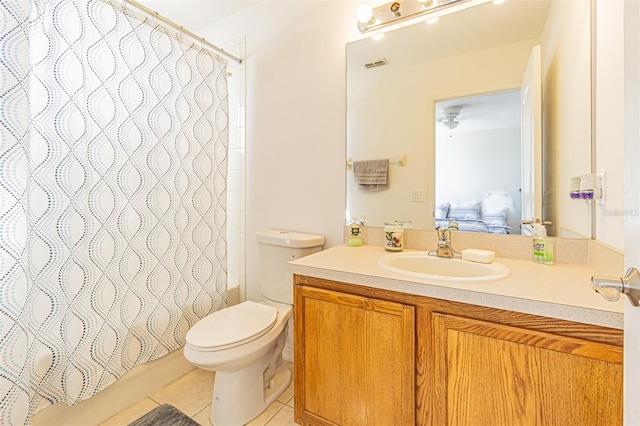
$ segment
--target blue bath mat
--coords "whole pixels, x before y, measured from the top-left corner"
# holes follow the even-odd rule
[[[167,404],[163,404],[155,408],[130,424],[128,426],[200,426],[199,424],[173,406]]]

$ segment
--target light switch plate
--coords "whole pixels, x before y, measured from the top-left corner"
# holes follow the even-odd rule
[[[606,205],[606,171],[596,173],[595,195],[596,201],[598,205]]]
[[[412,189],[411,193],[411,197],[410,201],[413,202],[424,202],[424,189],[420,188],[416,188],[418,189]]]

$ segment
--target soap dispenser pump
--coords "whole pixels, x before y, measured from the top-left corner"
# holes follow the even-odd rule
[[[553,264],[553,242],[548,239],[546,229],[544,225],[539,223],[532,224],[534,230],[533,245],[533,258],[537,263],[548,264]]]

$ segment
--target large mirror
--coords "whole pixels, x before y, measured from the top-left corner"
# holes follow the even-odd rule
[[[591,206],[589,201],[570,199],[571,178],[591,172],[591,71],[590,2],[585,0],[508,0],[503,4],[486,3],[442,17],[434,24],[421,23],[385,33],[382,39],[365,38],[347,45],[347,215],[366,216],[368,226],[383,226],[385,222],[404,221],[419,229],[434,229],[450,211],[444,211],[447,206],[468,213],[470,207],[479,209],[477,220],[496,224],[496,212],[506,210],[507,217],[499,233],[520,234],[523,216],[522,193],[528,194],[530,179],[536,181],[537,210],[530,213],[530,218],[547,221],[548,235],[570,238],[591,238]],[[539,46],[539,72],[542,104],[539,108],[540,142],[538,154],[534,155],[522,139],[523,95],[527,93],[525,75],[535,46]],[[386,185],[362,185],[362,177],[376,179],[376,173],[385,175]],[[499,126],[491,131],[509,135],[502,145],[487,143],[497,137],[485,127]],[[372,160],[390,160],[383,168]],[[469,232],[487,232],[483,227],[474,228]],[[504,97],[511,101],[505,108]]]

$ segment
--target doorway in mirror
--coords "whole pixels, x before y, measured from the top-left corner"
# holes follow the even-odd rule
[[[521,190],[522,172],[521,113],[520,90],[513,90],[438,101],[435,107],[435,169],[436,227],[448,227],[451,221],[456,221],[459,231],[501,234],[520,234],[520,222],[522,210]],[[453,118],[451,113],[457,111],[457,115]]]

